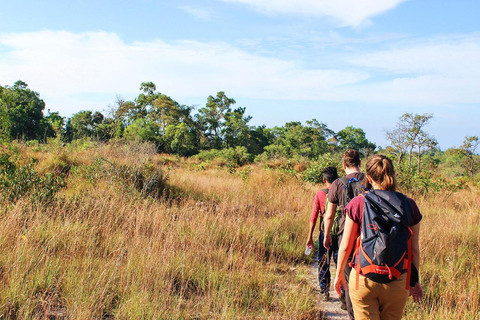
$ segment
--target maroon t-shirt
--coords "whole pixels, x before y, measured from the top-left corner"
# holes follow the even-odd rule
[[[359,195],[351,200],[345,209],[347,215],[351,219],[360,226],[363,220],[364,200],[364,195]],[[422,214],[421,214],[417,205],[413,199],[407,198],[411,204],[412,210],[412,217],[411,221],[410,226],[414,226],[420,222],[422,218]],[[359,230],[360,233],[360,227]]]
[[[343,192],[344,190],[342,181],[339,178],[332,183],[328,195],[328,201],[337,205],[342,209],[342,200]],[[356,178],[360,180],[362,173],[358,172],[355,172],[350,174],[346,176],[347,179]]]

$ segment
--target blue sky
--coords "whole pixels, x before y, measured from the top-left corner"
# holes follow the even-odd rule
[[[23,80],[45,100],[48,109],[69,116],[81,110],[105,110],[119,96],[129,100],[138,96],[140,82],[151,81],[157,85],[157,90],[170,96],[182,104],[203,106],[209,96],[223,90],[253,117],[251,124],[272,127],[290,121],[305,121],[315,118],[336,131],[350,125],[364,129],[368,139],[382,146],[387,146],[384,131],[393,128],[403,113],[434,113],[434,118],[425,129],[438,140],[442,149],[461,145],[465,136],[479,135],[480,103],[480,0],[412,0],[186,0],[92,1],[88,0],[52,1],[10,1],[2,4],[0,15],[0,85],[11,85],[18,79]]]

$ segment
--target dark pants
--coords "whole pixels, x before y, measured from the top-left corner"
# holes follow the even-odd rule
[[[352,304],[349,293],[349,279],[351,270],[350,263],[352,259],[353,255],[353,249],[352,252],[349,257],[347,261],[347,263],[345,267],[344,272],[346,283],[345,294],[345,298],[347,307],[347,311],[350,319],[354,320],[354,314]],[[339,236],[337,245],[340,246],[340,245],[342,238],[343,233]]]
[[[335,236],[332,240],[332,246],[330,250],[325,249],[323,245],[324,237],[324,232],[321,230],[319,238],[318,263],[318,277],[320,285],[321,293],[323,294],[329,291],[331,282],[330,262],[332,257],[333,257],[335,265],[337,265],[338,249],[338,243]]]

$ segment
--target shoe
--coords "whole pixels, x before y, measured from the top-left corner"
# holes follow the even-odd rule
[[[329,300],[330,302],[330,296],[329,291],[325,292],[324,295],[323,300],[328,302]]]

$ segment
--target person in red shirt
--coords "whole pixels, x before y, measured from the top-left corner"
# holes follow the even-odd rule
[[[360,235],[364,214],[365,196],[361,194],[350,201],[345,209],[346,218],[343,238],[340,245],[338,257],[338,269],[334,285],[337,292],[348,285],[355,318],[356,320],[367,319],[401,319],[409,293],[417,303],[423,296],[423,291],[419,279],[410,282],[410,289],[406,290],[407,272],[403,273],[395,280],[385,283],[377,282],[363,275],[361,270],[357,276],[357,270],[353,267],[348,284],[345,278],[344,270],[349,256],[353,248],[355,240]],[[368,181],[367,188],[373,190],[376,195],[388,202],[404,196],[395,191],[396,187],[395,174],[392,161],[384,155],[374,155],[366,165],[366,177]],[[411,241],[411,248],[413,257],[412,261],[414,269],[419,271],[420,254],[419,241],[420,223],[422,216],[414,200],[407,198],[409,206],[402,206],[403,214],[411,215],[409,226],[412,232]],[[357,280],[358,275],[358,288],[356,288]]]
[[[318,191],[315,196],[313,209],[310,220],[309,231],[306,246],[313,246],[313,234],[318,217],[320,216],[319,225],[320,228],[318,258],[318,276],[321,292],[324,296],[325,301],[329,301],[329,292],[331,280],[330,265],[330,260],[332,255],[335,263],[337,262],[338,246],[332,246],[331,250],[326,250],[323,246],[324,233],[323,222],[323,216],[325,213],[326,198],[331,184],[338,178],[337,169],[334,167],[327,167],[322,171],[323,181],[327,187]]]

